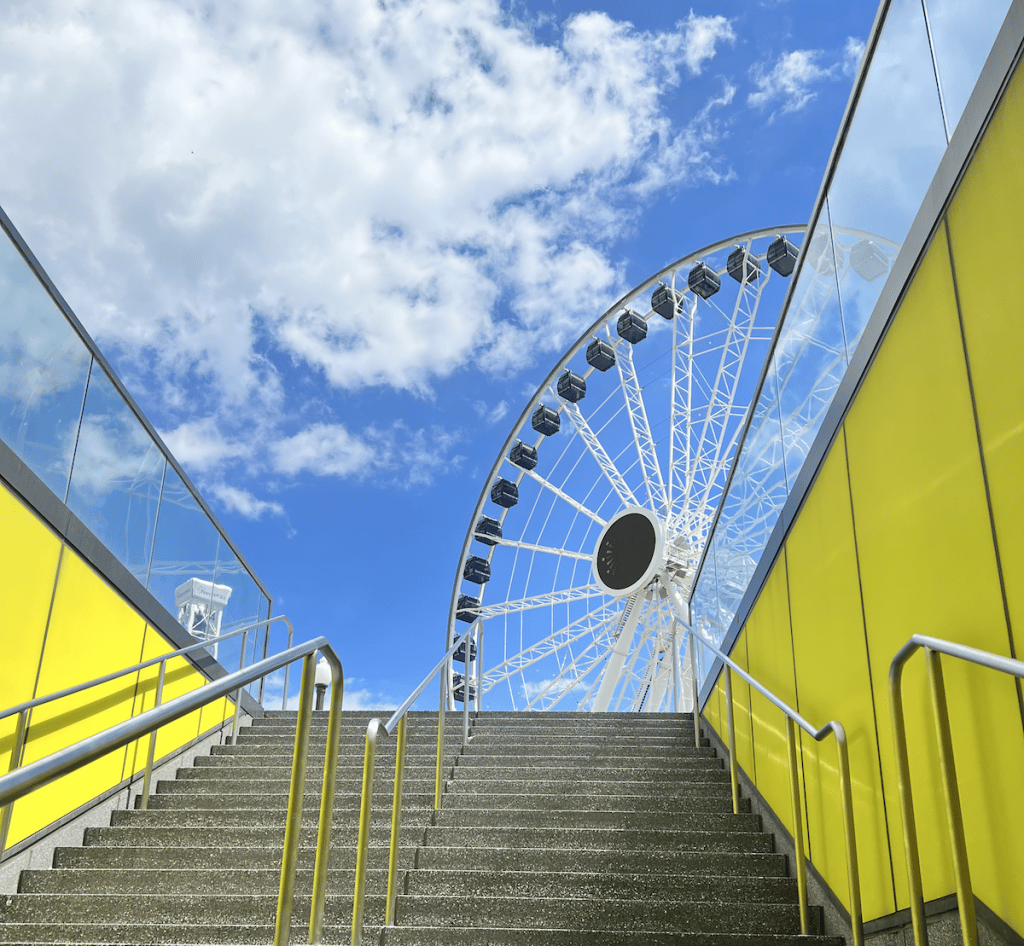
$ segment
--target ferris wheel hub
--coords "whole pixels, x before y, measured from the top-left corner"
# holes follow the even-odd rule
[[[655,513],[645,507],[630,507],[620,511],[602,528],[593,555],[592,566],[595,580],[606,593],[615,597],[625,597],[648,585],[664,566],[664,531],[662,522]]]

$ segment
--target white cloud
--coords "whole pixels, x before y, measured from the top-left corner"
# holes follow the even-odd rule
[[[189,5],[152,0],[39,0],[8,4],[0,44],[0,116],[4,203],[100,343],[119,345],[134,366],[129,386],[150,391],[174,417],[285,412],[289,395],[281,373],[288,362],[345,390],[378,383],[418,391],[470,360],[500,372],[518,358],[555,351],[622,288],[623,272],[605,248],[633,211],[623,186],[643,170],[651,188],[722,178],[713,167],[717,129],[697,115],[695,127],[671,126],[662,112],[663,91],[678,81],[677,61],[695,76],[735,34],[726,18],[690,15],[672,30],[645,34],[602,13],[581,13],[565,23],[559,43],[542,44],[496,0],[411,0],[391,4],[318,2]],[[180,445],[205,470],[243,456],[247,446],[205,438],[202,421],[175,430]],[[336,443],[328,459],[343,468],[359,462],[358,444]]]
[[[848,37],[844,49],[842,67],[843,74],[847,76],[851,76],[855,75],[862,59],[865,49],[865,45],[864,41],[853,37]]]
[[[484,401],[478,400],[473,402],[472,407],[476,414],[488,424],[493,424],[499,422],[507,415],[509,408],[507,401],[503,400],[493,407],[491,407]]]
[[[266,512],[275,515],[284,515],[284,508],[280,503],[260,500],[246,490],[223,483],[214,483],[206,486],[206,492],[213,495],[224,507],[249,519],[260,519]]]
[[[783,114],[800,110],[817,95],[810,86],[820,81],[834,77],[835,68],[822,68],[817,63],[822,51],[810,50],[796,50],[782,55],[770,70],[761,64],[754,66],[751,71],[752,80],[758,91],[748,94],[747,104],[760,110],[781,99],[781,110]]]
[[[172,454],[179,462],[193,470],[203,472],[223,465],[225,461],[248,457],[253,453],[253,441],[231,440],[219,427],[216,418],[209,416],[197,420],[184,422],[174,429],[161,435]]]
[[[715,57],[717,45],[722,42],[735,43],[736,37],[729,21],[724,16],[696,16],[691,9],[687,19],[677,26],[684,28],[684,60],[690,72],[696,75],[700,73],[704,63]]]

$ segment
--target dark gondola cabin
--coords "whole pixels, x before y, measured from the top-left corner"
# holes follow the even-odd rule
[[[509,459],[511,463],[521,468],[528,470],[532,470],[537,466],[538,458],[537,450],[534,446],[527,444],[522,441],[518,441],[510,450]]]
[[[500,506],[506,508],[510,508],[518,503],[518,490],[517,485],[506,479],[502,478],[498,478],[492,485],[490,493],[491,501]]]
[[[534,430],[546,436],[550,436],[558,432],[560,428],[560,417],[557,411],[544,405],[539,405],[534,412],[531,419],[531,424]]]
[[[487,560],[478,556],[470,556],[466,561],[463,572],[463,577],[467,580],[476,584],[484,584],[490,579],[490,565]]]
[[[697,262],[688,274],[688,285],[691,290],[705,300],[720,290],[721,284],[720,276],[703,262]]]
[[[566,369],[559,378],[557,384],[557,394],[566,400],[574,403],[582,400],[586,393],[586,384],[585,379],[570,370]]]
[[[628,308],[617,320],[617,333],[624,339],[632,344],[636,344],[646,338],[647,332],[647,324],[643,317]]]
[[[594,339],[587,348],[586,357],[587,362],[596,369],[603,372],[611,368],[615,363],[615,350],[610,344],[600,339]]]
[[[481,516],[476,525],[474,532],[474,538],[484,544],[489,546],[493,546],[497,545],[502,536],[502,528],[498,520],[485,516]]]

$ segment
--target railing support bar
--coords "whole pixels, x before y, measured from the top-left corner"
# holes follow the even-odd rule
[[[341,664],[331,655],[326,655],[332,671],[331,705],[329,713],[320,809],[317,838],[308,942],[313,946],[319,946],[322,940],[323,923],[329,866],[330,836],[332,826],[344,691],[344,680]]]
[[[695,739],[695,748],[701,748],[699,687],[697,681],[697,666],[696,643],[693,630],[689,634],[689,646],[691,673],[691,684],[693,708]]]
[[[445,736],[445,686],[447,678],[447,674],[443,672],[440,674],[438,719],[437,734],[437,746],[435,776],[434,807],[435,811],[440,809],[441,805],[442,772],[443,766],[443,755]]]
[[[843,811],[850,901],[850,915],[853,940],[853,946],[864,946],[864,936],[863,915],[855,831],[852,791],[852,781],[849,760],[848,744],[845,730],[839,723],[833,723],[833,731],[836,737],[841,801]]]
[[[299,702],[286,823],[275,928],[274,946],[289,946],[296,870],[298,858],[309,738],[311,725],[315,655],[315,651],[303,657]]]
[[[31,709],[24,709],[19,712],[9,763],[8,772],[12,772],[20,767],[24,748]],[[0,809],[0,855],[4,851],[6,844],[13,812],[13,801]]]
[[[232,732],[232,745],[237,744],[237,740],[239,725],[241,688],[235,691],[234,699],[235,705],[234,710]],[[247,645],[248,629],[242,636],[242,643],[238,669],[242,670],[244,667],[245,653]]]
[[[739,814],[740,801],[738,775],[738,765],[736,757],[736,746],[731,669],[727,666],[725,670],[725,686],[727,706],[727,721],[730,775],[733,810],[733,814]]]
[[[149,734],[147,758],[143,782],[140,805],[141,810],[147,810],[151,788],[151,780],[155,757],[157,729]],[[160,662],[154,707],[161,706],[166,673],[166,667],[167,661]]]
[[[953,858],[962,933],[964,946],[978,946],[978,933],[975,905],[967,853],[962,811],[958,787],[943,673],[940,654],[927,647],[925,653],[939,753],[939,758]]]
[[[392,819],[388,871],[385,925],[390,926],[394,924],[395,910],[395,899],[397,892],[395,888],[399,844],[406,741],[406,725],[408,717],[403,715],[398,725],[397,739]]]
[[[906,645],[890,666],[889,685],[889,697],[896,762],[897,783],[903,826],[904,843],[908,874],[909,900],[913,928],[914,946],[928,946],[928,936],[923,907],[923,887],[915,819],[901,687],[903,664],[900,656],[909,649],[912,654],[918,645]]]
[[[369,722],[365,739],[363,779],[362,784],[360,815],[357,842],[357,854],[354,886],[351,942],[352,946],[357,946],[361,943],[370,827],[371,818],[376,746],[379,732],[382,725],[380,719],[374,718]]]
[[[799,773],[797,761],[795,726],[794,721],[787,715],[786,720],[787,746],[789,765],[793,822],[794,828],[795,866],[798,884],[798,890],[801,930],[802,935],[809,935],[809,929],[806,860],[804,845],[803,824],[800,796]]]

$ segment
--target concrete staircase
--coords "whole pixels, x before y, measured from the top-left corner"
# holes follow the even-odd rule
[[[392,946],[583,946],[697,944],[704,946],[796,946],[800,929],[796,885],[754,814],[732,815],[728,772],[710,747],[695,749],[690,716],[483,714],[474,721],[472,745],[458,754],[461,718],[450,717],[443,810],[432,813],[436,713],[413,713],[409,722],[400,891],[396,926],[382,931],[395,739],[380,740],[364,942]],[[295,714],[271,714],[240,735],[237,746],[221,746],[169,782],[160,782],[149,811],[116,811],[110,828],[88,829],[82,849],[57,849],[52,870],[23,872],[19,892],[0,908],[0,943],[271,943]],[[369,713],[345,714],[324,940],[348,943],[363,740]],[[314,722],[292,943],[305,942],[326,713]]]

